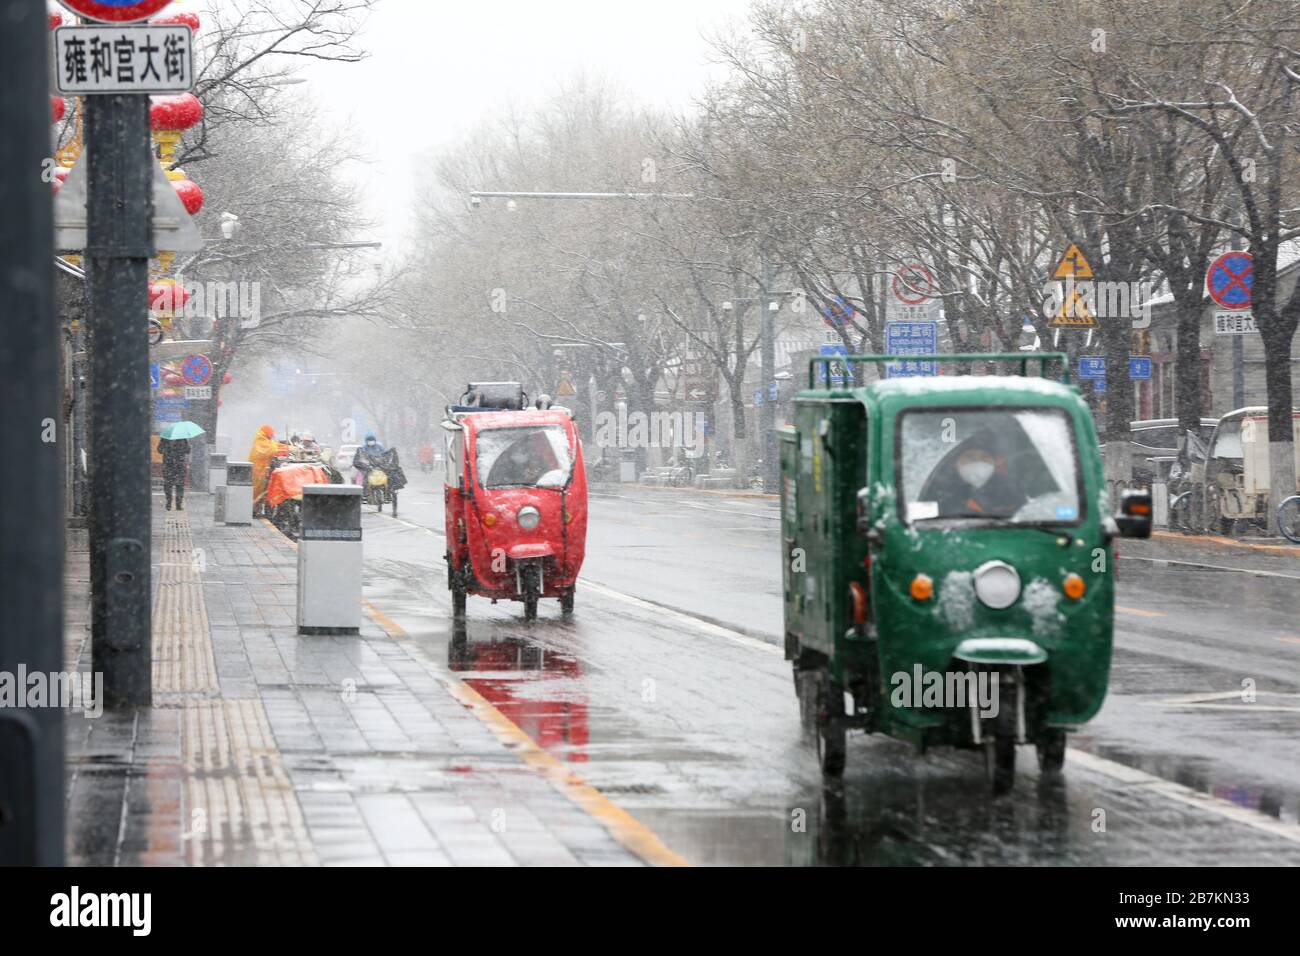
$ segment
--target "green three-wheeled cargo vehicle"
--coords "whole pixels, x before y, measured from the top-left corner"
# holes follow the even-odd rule
[[[1125,492],[1115,515],[1108,499],[1090,410],[1069,382],[1065,355],[1056,353],[909,356],[907,360],[960,370],[1010,364],[1019,374],[962,374],[882,379],[858,388],[830,385],[829,363],[897,363],[896,355],[812,359],[808,388],[794,400],[794,425],[781,430],[781,496],[786,658],[792,661],[803,724],[828,776],[843,772],[848,729],[885,733],[917,744],[982,748],[995,793],[1012,786],[1017,744],[1036,744],[1043,771],[1058,772],[1065,756],[1065,732],[1095,716],[1105,695],[1111,655],[1114,597],[1113,537],[1150,535],[1151,505],[1148,492]],[[1062,382],[1045,378],[1049,368],[1060,368]]]

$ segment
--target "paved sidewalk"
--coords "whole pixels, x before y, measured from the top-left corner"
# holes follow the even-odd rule
[[[68,716],[68,862],[89,865],[385,865],[553,865],[676,862],[670,853],[595,792],[535,754],[494,709],[402,634],[367,617],[360,636],[299,636],[295,630],[297,554],[292,543],[263,522],[244,528],[213,526],[209,496],[192,495],[184,513],[164,512],[156,496],[154,517],[154,707],[136,712],[106,712],[98,718]],[[91,670],[85,542],[74,535],[68,555],[68,666]]]

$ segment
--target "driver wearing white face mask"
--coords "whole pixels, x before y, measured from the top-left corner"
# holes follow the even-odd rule
[[[983,447],[971,446],[962,451],[955,464],[955,471],[966,487],[961,491],[965,498],[958,509],[965,514],[1009,517],[1023,502],[1023,496],[1019,494],[1006,471],[1006,464]]]

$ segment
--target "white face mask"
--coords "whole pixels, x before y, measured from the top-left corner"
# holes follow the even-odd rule
[[[972,487],[980,488],[990,479],[995,469],[993,463],[982,461],[965,462],[958,466],[958,472],[961,478]]]

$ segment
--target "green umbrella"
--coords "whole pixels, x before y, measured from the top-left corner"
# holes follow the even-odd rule
[[[191,421],[179,421],[165,426],[160,432],[160,437],[169,440],[187,440],[205,434],[204,429]]]

